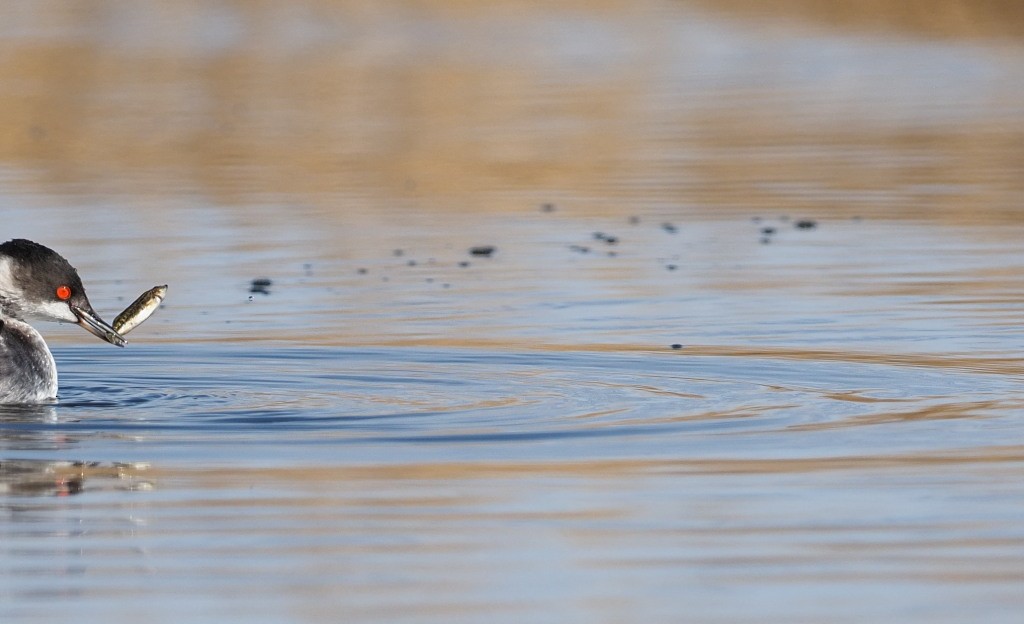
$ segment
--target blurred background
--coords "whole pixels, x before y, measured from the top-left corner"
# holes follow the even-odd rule
[[[120,2],[84,1],[17,3],[4,7],[0,27],[0,138],[5,203],[62,206],[73,200],[111,210],[130,209],[152,229],[171,229],[161,216],[182,207],[297,209],[310,218],[353,220],[375,208],[392,212],[515,212],[545,201],[569,201],[596,214],[619,208],[686,207],[703,211],[811,208],[864,213],[864,197],[890,198],[879,211],[899,215],[915,210],[986,218],[1012,206],[1021,191],[1022,11],[1018,2],[991,0],[801,2],[685,1],[594,2],[464,1]],[[104,223],[109,230],[128,220],[120,214]]]
[[[817,218],[913,219],[952,225],[1017,224],[1024,183],[1024,10],[1017,2],[990,0],[776,2],[620,1],[494,1],[113,2],[82,0],[9,4],[0,17],[0,204],[8,236],[27,236],[59,248],[80,268],[110,314],[155,281],[176,281],[171,297],[191,319],[190,337],[266,338],[249,327],[225,327],[224,306],[243,302],[247,281],[269,271],[300,277],[314,268],[347,275],[404,247],[421,262],[479,243],[523,244],[505,259],[527,274],[566,262],[561,250],[597,229],[642,217],[650,224],[677,219],[696,221],[801,215]],[[708,268],[750,257],[747,234],[740,243],[693,241]],[[621,269],[593,269],[550,287],[606,291],[623,282]],[[303,308],[247,310],[307,323]],[[640,237],[655,258],[676,257],[680,250]],[[352,341],[342,327],[330,326],[318,338]],[[352,302],[359,296],[355,283],[334,281],[317,288],[347,288]],[[555,206],[562,221],[541,221],[538,207]],[[172,339],[186,328],[174,326],[156,339]],[[380,309],[379,291],[362,308]],[[438,285],[455,279],[438,273]]]

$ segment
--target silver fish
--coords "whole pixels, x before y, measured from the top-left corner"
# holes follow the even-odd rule
[[[148,290],[127,307],[114,319],[112,326],[121,336],[125,335],[150,317],[164,299],[167,289],[167,285],[161,285]]]

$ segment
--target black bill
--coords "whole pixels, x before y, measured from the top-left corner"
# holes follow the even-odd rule
[[[127,343],[126,339],[122,336],[109,325],[98,317],[92,309],[85,309],[72,305],[71,308],[78,318],[78,324],[91,333],[100,338],[116,346],[122,347]]]

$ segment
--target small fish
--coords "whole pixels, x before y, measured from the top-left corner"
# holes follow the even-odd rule
[[[117,316],[111,325],[121,336],[125,335],[150,317],[164,299],[167,289],[167,284],[153,288],[145,292]]]

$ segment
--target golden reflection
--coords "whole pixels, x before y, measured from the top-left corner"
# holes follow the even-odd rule
[[[987,401],[965,401],[927,406],[903,411],[895,410],[874,414],[865,414],[823,422],[796,424],[786,428],[791,431],[809,431],[867,426],[923,420],[937,420],[979,418],[987,418],[989,414],[1005,412],[1019,407],[1015,401],[989,400]]]
[[[807,473],[827,471],[888,470],[918,467],[984,464],[1014,464],[1024,461],[1024,445],[1008,445],[997,447],[975,448],[956,451],[909,453],[904,454],[770,459],[766,458],[742,459],[719,458],[630,460],[588,460],[557,462],[500,462],[463,461],[444,463],[407,463],[341,466],[212,468],[154,468],[149,474],[157,481],[186,481],[192,486],[204,488],[222,488],[243,483],[263,483],[271,486],[288,483],[308,489],[319,490],[364,481],[478,480],[513,479],[523,477],[629,478],[644,475],[685,474],[693,475]],[[429,496],[415,504],[430,505]]]
[[[290,200],[330,215],[347,212],[350,200],[434,211],[506,211],[569,194],[594,214],[631,202],[698,206],[715,210],[772,210],[802,204],[842,214],[863,214],[859,193],[908,193],[917,198],[879,213],[980,220],[1005,219],[1021,192],[1024,147],[1017,75],[978,84],[965,118],[936,124],[914,122],[907,111],[870,92],[892,80],[868,67],[834,68],[864,82],[854,92],[830,81],[791,85],[790,71],[755,53],[740,74],[728,64],[750,44],[785,55],[787,42],[809,33],[792,22],[775,35],[756,26],[763,10],[757,2],[538,2],[510,0],[485,4],[451,1],[378,3],[365,1],[227,2],[212,6],[159,1],[145,5],[86,0],[32,3],[30,8],[5,8],[0,42],[0,163],[13,173],[10,186],[37,195],[68,192],[90,196],[129,195],[135,203],[159,206],[170,197],[199,195],[225,207]],[[920,30],[975,37],[1020,34],[1022,8],[1014,2],[818,2],[791,0],[771,12],[827,23],[839,35],[866,22],[892,25],[894,41]],[[1005,71],[1022,52],[1015,42],[1001,43],[979,57],[968,76]],[[943,85],[960,81],[952,73],[914,106],[922,113],[941,105]],[[704,50],[699,25],[705,21],[727,37]],[[726,64],[720,77],[704,64]]]
[[[805,20],[823,27],[843,29],[864,29],[882,32],[940,37],[1024,37],[1024,5],[1014,0],[861,0],[854,2],[839,0],[780,0],[768,4],[755,0],[696,0],[696,3],[708,9],[747,18],[753,17],[792,18]]]
[[[940,369],[974,373],[984,373],[1024,378],[1024,357],[991,356],[962,354],[886,353],[864,351],[764,346],[745,346],[698,344],[688,344],[684,350],[653,350],[649,344],[570,343],[542,342],[512,337],[497,339],[460,336],[425,338],[403,336],[393,337],[383,335],[374,338],[355,331],[351,334],[321,335],[314,343],[320,346],[386,346],[464,348],[497,352],[631,353],[655,354],[670,357],[698,358],[707,356],[767,359],[802,360],[817,362],[841,362]],[[253,341],[252,336],[232,335],[207,338],[190,338],[189,342],[245,343]],[[297,330],[294,335],[285,333],[277,338],[299,345],[310,340],[308,333]],[[156,339],[151,342],[177,342],[183,339]],[[856,400],[845,395],[841,400]]]

